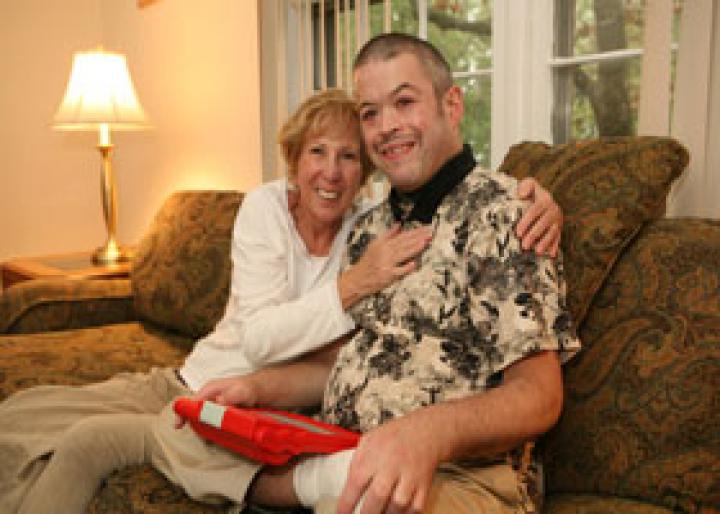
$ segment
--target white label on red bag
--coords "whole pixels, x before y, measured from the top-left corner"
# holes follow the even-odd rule
[[[223,418],[227,408],[207,400],[203,404],[199,417],[201,422],[219,429],[221,428]]]

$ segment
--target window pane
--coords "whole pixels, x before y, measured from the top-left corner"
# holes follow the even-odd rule
[[[554,73],[553,139],[555,143],[601,136],[636,135],[642,57],[625,58],[596,63],[557,68]],[[555,0],[556,26],[555,56],[567,57],[607,52],[615,50],[643,47],[645,7],[645,0]],[[677,27],[682,8],[683,0],[674,0],[673,42],[677,41]],[[675,60],[673,55],[671,75],[674,79]]]
[[[623,136],[636,134],[638,113],[641,58],[634,58],[575,66],[562,71],[561,74],[569,75],[573,90],[570,103],[570,130],[567,139],[573,140],[592,138],[602,136]]]
[[[575,0],[575,24],[573,34],[573,54],[559,54],[564,56],[571,55],[582,55],[629,48],[641,48],[643,44],[644,14],[644,6],[645,0]],[[567,0],[561,0],[560,3],[567,4]]]
[[[487,76],[456,79],[456,83],[462,88],[465,96],[465,113],[461,127],[465,142],[469,143],[472,147],[479,163],[486,167],[490,165],[491,108],[491,78]]]
[[[419,26],[417,8],[417,0],[393,0],[391,3],[392,8],[391,13],[391,31],[412,34],[417,34]],[[381,0],[374,0],[370,6],[371,26],[371,35],[379,34],[384,32],[384,2]]]
[[[492,0],[429,0],[428,5],[428,40],[432,43],[441,51],[448,61],[453,71],[475,71],[492,67],[491,52],[491,22]]]

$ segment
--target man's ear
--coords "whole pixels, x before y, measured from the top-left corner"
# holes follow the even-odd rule
[[[462,89],[456,85],[452,85],[445,93],[443,97],[443,107],[445,112],[453,126],[459,126],[464,114],[464,95]]]

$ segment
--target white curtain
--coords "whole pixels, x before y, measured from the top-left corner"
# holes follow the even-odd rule
[[[720,114],[720,70],[718,64],[720,60],[720,6],[716,0],[686,0],[684,4],[680,32],[676,77],[676,89],[671,134],[683,143],[690,151],[690,165],[673,189],[668,206],[668,216],[692,216],[720,218],[720,144]]]
[[[670,112],[670,79],[672,0],[646,0],[645,39],[640,99],[638,130],[639,134],[671,135],[684,144],[690,152],[690,164],[671,192],[668,204],[668,217],[691,216],[720,218],[720,147],[717,143],[720,139],[720,5],[714,0],[684,0],[677,56],[674,102],[671,119]]]

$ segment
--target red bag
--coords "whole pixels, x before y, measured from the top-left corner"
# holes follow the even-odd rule
[[[210,401],[194,400],[187,398],[178,398],[174,403],[174,409],[177,414],[188,421],[197,434],[203,438],[256,461],[274,465],[285,464],[291,457],[305,453],[331,453],[355,447],[359,440],[360,434],[298,414],[282,411],[263,409],[247,409],[220,405]]]

